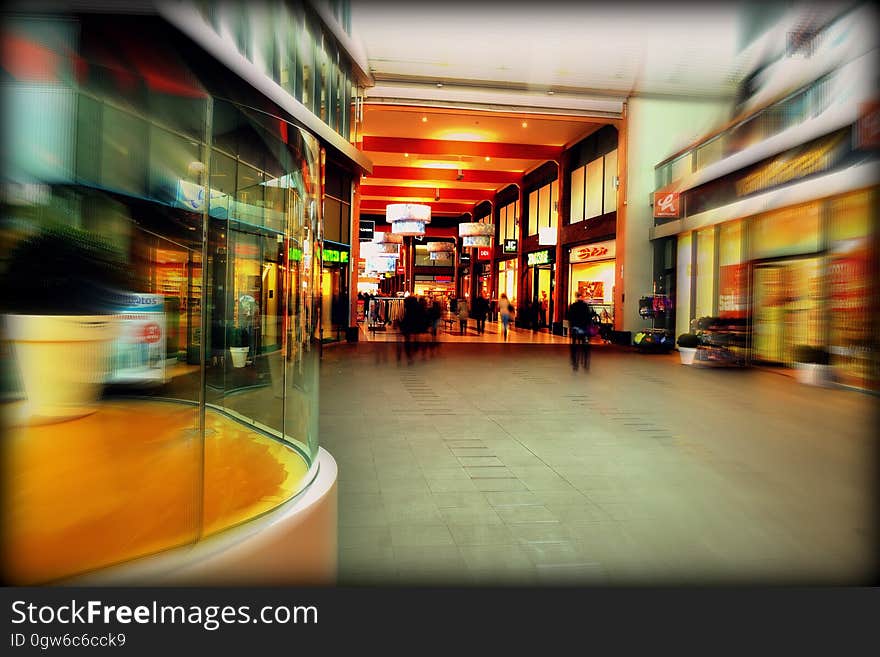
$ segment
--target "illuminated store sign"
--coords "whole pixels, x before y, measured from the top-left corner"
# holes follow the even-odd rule
[[[303,253],[301,249],[294,247],[290,247],[289,252],[289,259],[295,261],[301,261],[302,259]]]
[[[744,196],[776,186],[816,173],[830,169],[836,162],[837,147],[846,145],[845,139],[849,139],[849,131],[840,131],[835,135],[819,141],[816,145],[806,148],[801,148],[782,154],[736,182],[736,192],[738,196]]]
[[[552,263],[552,258],[550,250],[544,250],[527,254],[527,266],[533,266]]]
[[[359,241],[369,241],[373,240],[374,236],[375,221],[361,220],[359,223]]]
[[[491,259],[491,247],[479,247],[478,252],[478,260],[487,260]]]
[[[570,252],[569,262],[574,263],[589,262],[589,261],[610,259],[614,258],[616,254],[615,241],[607,241],[603,242],[595,243],[572,248]]]
[[[345,264],[349,262],[349,252],[330,249],[323,249],[323,262],[330,262]]]
[[[678,218],[680,215],[680,197],[678,192],[654,192],[654,217],[659,218]]]
[[[505,239],[503,246],[503,252],[507,254],[512,253],[518,253],[518,240],[514,239]]]

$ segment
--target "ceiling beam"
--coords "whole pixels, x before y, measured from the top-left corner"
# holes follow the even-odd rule
[[[457,169],[384,166],[373,166],[371,177],[381,179],[420,180],[453,181],[459,181],[459,174]],[[460,181],[471,183],[492,183],[499,184],[520,183],[523,174],[515,171],[480,170],[471,170],[462,168]]]
[[[438,195],[444,201],[468,201],[477,202],[494,197],[494,189],[460,189],[415,187],[372,185],[361,185],[360,190],[361,198],[380,197],[424,198],[435,199]]]
[[[457,203],[435,202],[430,202],[425,204],[431,206],[432,214],[459,215],[473,211],[475,203]],[[363,199],[360,204],[360,210],[361,214],[385,214],[387,201],[367,199]]]
[[[557,160],[561,155],[563,146],[550,146],[535,144],[519,144],[488,142],[458,141],[371,136],[363,136],[363,151],[371,152],[407,153],[425,155],[454,155],[518,159]]]

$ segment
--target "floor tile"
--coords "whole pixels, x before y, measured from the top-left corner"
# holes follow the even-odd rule
[[[516,543],[508,527],[502,524],[482,524],[474,525],[450,524],[449,529],[456,544],[460,546],[499,545],[512,545]]]
[[[392,525],[389,532],[392,545],[396,548],[401,547],[419,547],[453,545],[455,542],[447,526],[443,525]]]

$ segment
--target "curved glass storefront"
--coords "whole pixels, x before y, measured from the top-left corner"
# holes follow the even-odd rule
[[[3,211],[0,250],[4,293],[2,349],[3,425],[2,561],[5,581],[16,584],[45,584],[195,542],[265,513],[298,495],[312,480],[318,448],[318,390],[321,253],[320,144],[311,134],[273,113],[236,100],[178,50],[155,48],[156,40],[101,23],[100,18],[7,19],[4,43],[3,128],[7,154],[3,166]]]

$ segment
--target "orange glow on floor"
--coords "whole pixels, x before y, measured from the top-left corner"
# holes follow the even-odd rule
[[[169,402],[137,401],[103,402],[96,414],[52,425],[6,428],[3,464],[3,576],[8,584],[41,584],[193,542],[200,536],[201,506],[202,446],[197,433],[198,409]],[[297,452],[209,409],[204,447],[204,535],[215,533],[265,512],[286,501],[300,489],[308,467]]]

